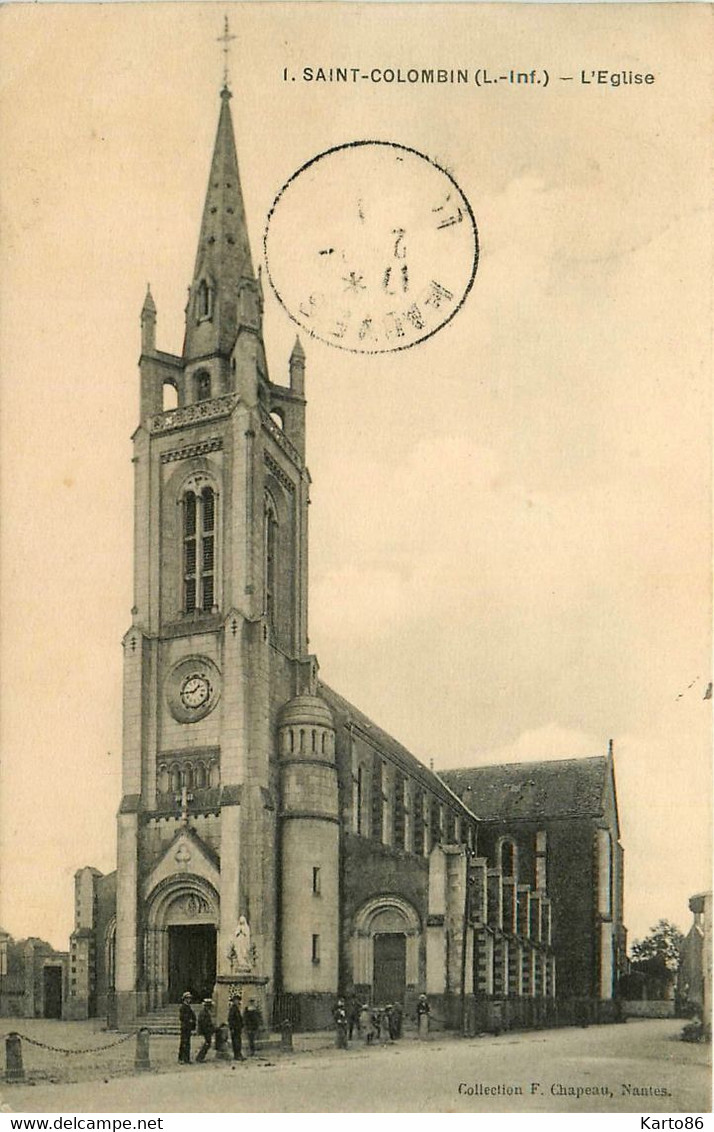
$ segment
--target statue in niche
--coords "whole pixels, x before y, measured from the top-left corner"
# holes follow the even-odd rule
[[[251,931],[246,917],[242,915],[239,919],[234,938],[228,956],[231,966],[231,973],[238,971],[250,971],[253,965],[253,949],[251,945]]]

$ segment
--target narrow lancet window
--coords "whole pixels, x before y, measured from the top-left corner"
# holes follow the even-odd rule
[[[211,317],[212,297],[211,290],[206,280],[201,280],[198,287],[196,303],[196,312],[198,320],[207,319]]]
[[[211,398],[211,377],[209,373],[205,371],[201,371],[196,374],[194,378],[195,401],[203,401]]]
[[[265,611],[267,619],[270,624],[275,624],[276,600],[278,525],[276,511],[272,500],[268,495],[265,506],[265,569],[264,573],[265,595]]]

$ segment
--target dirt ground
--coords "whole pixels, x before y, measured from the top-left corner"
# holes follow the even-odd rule
[[[639,1020],[620,1025],[515,1033],[469,1039],[439,1033],[423,1044],[410,1036],[398,1043],[369,1048],[356,1041],[348,1051],[336,1050],[330,1033],[297,1038],[292,1054],[271,1047],[252,1060],[237,1064],[208,1060],[205,1065],[176,1066],[176,1039],[152,1038],[152,1071],[133,1074],[133,1041],[111,1051],[86,1056],[90,1063],[66,1073],[85,1074],[92,1065],[93,1078],[34,1077],[35,1084],[7,1085],[3,1087],[3,1110],[15,1112],[140,1113],[207,1112],[569,1112],[708,1113],[711,1109],[710,1047],[679,1042],[680,1020]],[[110,1035],[77,1023],[67,1024],[66,1037],[74,1032],[74,1046],[99,1044]],[[38,1050],[35,1072],[48,1051]],[[61,1023],[52,1031],[59,1045]]]

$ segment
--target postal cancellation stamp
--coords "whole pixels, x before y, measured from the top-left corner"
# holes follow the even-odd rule
[[[449,322],[464,303],[474,282],[478,261],[478,234],[471,206],[451,174],[413,148],[380,141],[355,141],[323,152],[296,171],[277,196],[268,217],[264,241],[267,272],[276,295],[292,319],[311,336],[342,349],[362,353],[380,353],[404,349],[423,341]]]

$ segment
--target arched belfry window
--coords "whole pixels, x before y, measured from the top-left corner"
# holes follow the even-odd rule
[[[192,479],[187,486],[182,496],[183,512],[183,606],[185,614],[197,611],[210,612],[216,604],[216,505],[217,495],[212,485],[199,484]]]
[[[176,386],[173,382],[165,381],[162,386],[162,411],[169,411],[178,407],[178,391]]]
[[[264,574],[265,596],[265,613],[269,623],[274,623],[276,607],[277,589],[278,522],[275,504],[271,496],[266,493],[265,502],[265,555]]]
[[[194,392],[196,401],[201,401],[211,399],[211,376],[207,371],[201,370],[194,375]]]

